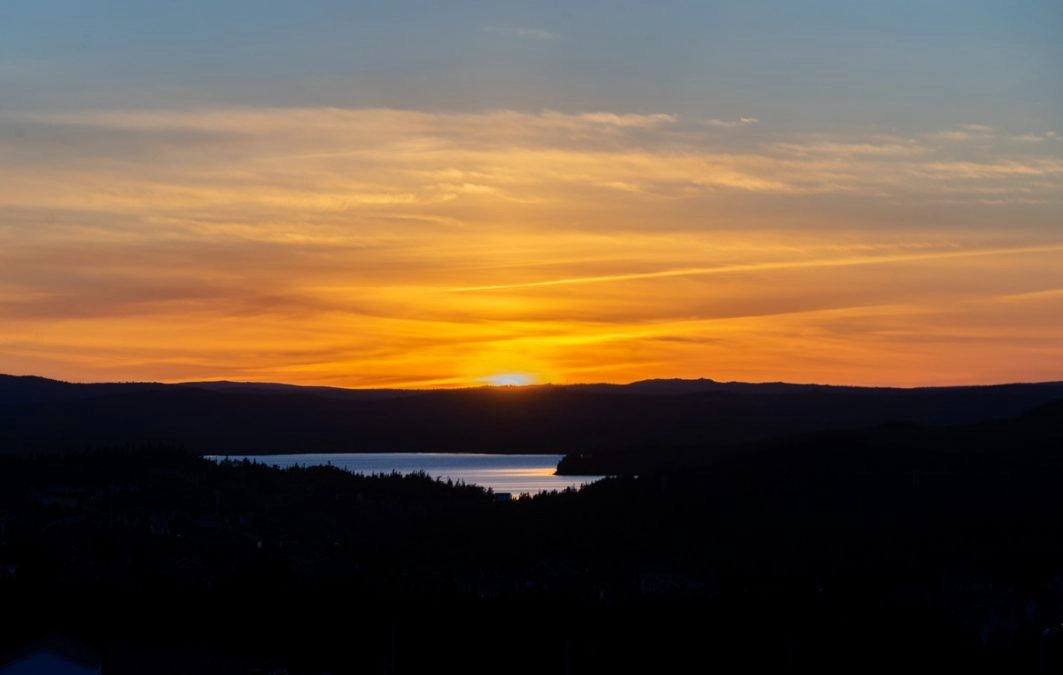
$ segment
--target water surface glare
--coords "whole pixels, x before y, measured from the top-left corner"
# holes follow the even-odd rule
[[[351,472],[365,475],[396,472],[407,474],[422,471],[435,478],[478,485],[498,492],[508,492],[514,495],[580,487],[598,479],[602,476],[555,476],[554,472],[563,455],[512,455],[463,453],[459,454],[439,453],[312,453],[300,454],[208,456],[214,460],[229,459],[239,461],[243,459],[279,467],[331,465]]]

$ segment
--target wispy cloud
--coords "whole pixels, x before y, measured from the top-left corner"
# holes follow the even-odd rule
[[[534,372],[547,382],[589,374],[613,380],[700,374],[738,379],[807,379],[913,384],[933,370],[955,380],[991,379],[990,364],[1019,363],[1010,372],[1045,378],[1062,359],[1063,321],[1045,318],[1063,283],[1063,248],[1058,229],[1063,167],[1060,144],[1015,142],[1006,129],[979,143],[942,142],[933,130],[787,134],[764,129],[749,118],[708,120],[659,112],[489,110],[462,112],[374,109],[233,107],[192,110],[97,110],[0,114],[0,370],[35,371],[67,377],[167,379],[229,377],[351,384],[443,386],[470,383],[496,372]],[[1025,336],[1013,337],[1016,323],[1030,326]],[[976,374],[964,373],[970,363],[988,364]]]
[[[1063,142],[1063,137],[1053,131],[1049,131],[1042,134],[1022,134],[1010,136],[1011,140],[1021,143],[1042,143],[1054,141],[1059,142]]]
[[[1058,155],[1022,155],[997,142],[976,158],[933,143],[938,134],[907,136],[882,134],[797,137],[764,143],[748,138],[723,149],[718,138],[697,136],[697,127],[735,128],[754,124],[753,117],[736,120],[685,120],[672,114],[568,113],[548,110],[535,114],[504,110],[479,113],[439,113],[401,110],[312,108],[296,109],[231,108],[184,111],[88,111],[29,115],[9,121],[33,127],[33,153],[4,175],[8,189],[0,188],[12,204],[33,205],[45,200],[72,209],[79,198],[86,208],[120,208],[123,201],[168,209],[179,204],[221,205],[230,200],[331,211],[367,205],[437,204],[478,195],[532,202],[567,190],[598,186],[646,196],[689,197],[721,189],[797,195],[835,193],[912,201],[920,196],[1010,194],[1027,199],[1060,199],[1059,184],[1037,180],[1059,175],[1063,161]],[[105,129],[112,131],[106,151],[89,168],[84,148]],[[61,161],[71,148],[49,141],[60,127],[64,137],[85,139],[74,163]],[[17,154],[20,142],[7,137],[0,144]],[[966,124],[965,133],[988,134],[987,127]],[[247,191],[252,184],[271,189]]]
[[[1036,253],[1063,253],[1063,244],[1042,246],[943,251],[870,256],[856,256],[735,264],[712,267],[684,268],[622,274],[554,279],[514,284],[504,284],[451,289],[455,292],[477,292],[578,284],[601,283],[674,277],[743,273],[799,269],[880,265],[990,256],[1009,256]]]
[[[996,299],[1002,302],[1040,302],[1049,301],[1056,302],[1063,301],[1063,288],[1054,288],[1027,292],[1002,295]]]
[[[540,40],[545,40],[550,41],[557,40],[561,37],[558,33],[537,28],[519,27],[515,30],[519,37]]]
[[[982,142],[993,140],[996,136],[995,130],[990,126],[979,124],[964,124],[955,129],[938,132],[932,135],[934,139],[958,143],[975,141]]]
[[[757,124],[759,120],[753,117],[741,117],[736,120],[709,119],[701,120],[700,123],[705,126],[720,128],[728,128],[728,129]]]
[[[536,27],[529,27],[525,26],[517,27],[503,27],[492,25],[484,26],[481,30],[486,33],[514,37],[522,39],[545,41],[557,41],[561,37],[559,33]]]

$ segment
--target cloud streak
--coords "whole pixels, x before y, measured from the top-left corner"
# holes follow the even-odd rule
[[[1003,194],[1059,201],[1063,161],[1058,152],[1022,153],[1000,142],[976,157],[934,143],[935,133],[911,136],[872,134],[862,137],[801,137],[770,141],[698,135],[698,128],[726,130],[754,125],[755,118],[692,120],[665,113],[643,114],[490,111],[452,114],[382,109],[234,109],[185,111],[92,111],[6,116],[0,126],[31,127],[31,141],[6,139],[1,143],[16,156],[30,142],[35,152],[5,171],[5,199],[13,205],[32,206],[46,200],[72,209],[75,191],[86,208],[121,208],[122,192],[136,192],[136,205],[156,200],[163,210],[175,203],[216,205],[227,200],[267,202],[271,205],[337,211],[360,205],[435,204],[489,193],[501,199],[532,200],[590,186],[655,197],[690,197],[725,189],[787,195],[846,194],[912,201],[945,195]],[[986,127],[967,125],[963,132],[983,134]],[[72,139],[78,156],[70,156]]]
[[[74,379],[266,379],[353,385],[440,386],[472,385],[498,372],[535,372],[541,381],[687,376],[892,384],[992,381],[1005,371],[1011,379],[1063,378],[1063,320],[1063,296],[1043,290],[1063,288],[1063,247],[1058,228],[1063,200],[1063,144],[1015,140],[1008,130],[952,125],[972,140],[940,137],[941,130],[784,133],[752,118],[694,117],[662,112],[484,110],[476,113],[387,109],[229,107],[199,109],[0,112],[0,371],[34,372]]]
[[[527,38],[538,40],[549,41],[559,40],[560,36],[558,33],[536,28],[521,27],[516,30],[518,37]]]
[[[759,119],[752,117],[741,117],[736,120],[731,120],[711,119],[701,120],[701,124],[708,127],[712,127],[730,129],[751,125],[759,123]]]
[[[496,26],[485,26],[481,30],[486,33],[514,37],[527,40],[544,41],[557,41],[561,37],[559,33],[535,27],[524,26],[513,28],[507,28]]]
[[[671,269],[648,272],[555,279],[513,284],[501,284],[475,287],[455,288],[452,292],[475,292],[581,284],[691,276],[816,268],[841,267],[919,262],[975,257],[1020,255],[1034,253],[1063,253],[1063,244],[1056,245],[916,253],[873,256],[861,256],[724,265],[716,267],[686,268]]]

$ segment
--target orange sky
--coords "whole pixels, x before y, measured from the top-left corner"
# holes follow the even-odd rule
[[[487,111],[446,113],[384,108],[209,106],[195,109],[110,109],[0,113],[0,372],[42,375],[75,381],[228,379],[365,387],[443,387],[476,385],[502,373],[524,374],[539,382],[620,382],[659,377],[907,386],[1063,379],[1063,140],[1049,129],[999,129],[965,120],[935,128],[898,129],[851,125],[838,133],[786,130],[766,120],[649,114]]]

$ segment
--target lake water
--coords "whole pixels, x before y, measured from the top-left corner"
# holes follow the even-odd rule
[[[372,474],[397,472],[405,474],[422,471],[435,478],[478,485],[499,492],[535,494],[539,492],[578,487],[597,480],[602,476],[560,476],[552,475],[563,455],[518,455],[419,453],[316,453],[308,454],[264,455],[246,456],[248,460],[280,467],[330,465],[355,473]],[[231,455],[228,459],[240,461],[246,457]],[[215,460],[223,460],[226,456],[209,456]]]

